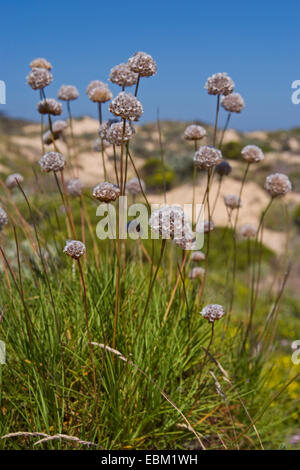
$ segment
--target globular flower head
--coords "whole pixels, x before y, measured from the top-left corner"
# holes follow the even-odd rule
[[[109,203],[115,201],[120,195],[120,188],[117,186],[111,183],[107,182],[102,182],[104,183],[99,183],[93,190],[93,197],[99,201]]]
[[[231,165],[226,161],[224,160],[216,166],[215,170],[220,177],[227,176],[231,173],[232,169]]]
[[[103,122],[99,127],[99,135],[102,139],[106,139],[107,141],[107,132],[111,125],[115,123],[119,123],[120,121],[117,119],[110,119],[108,120]]]
[[[191,230],[185,215],[183,211],[179,206],[171,205],[172,206],[166,205],[153,211],[149,220],[149,225],[152,231],[158,233],[164,239],[181,240],[190,239]]]
[[[130,70],[138,74],[143,77],[148,77],[154,75],[157,71],[157,67],[156,63],[152,57],[148,54],[144,52],[136,52],[132,57],[128,59],[128,63],[127,64]]]
[[[184,139],[187,140],[200,140],[204,137],[206,136],[206,131],[202,126],[198,125],[190,125],[185,129],[184,134]]]
[[[136,84],[138,76],[138,74],[129,69],[128,64],[122,63],[111,69],[109,78],[111,82],[116,84],[124,88]]]
[[[192,279],[203,278],[205,274],[205,269],[201,267],[193,267],[189,274],[189,278]]]
[[[79,197],[82,195],[83,185],[82,181],[78,178],[74,178],[74,179],[69,180],[66,185],[66,189],[68,194],[73,197]]]
[[[228,73],[216,73],[209,77],[206,82],[205,87],[207,90],[208,94],[215,95],[224,95],[224,96],[228,95],[233,92],[234,88],[234,83],[232,79],[226,74]]]
[[[121,92],[116,96],[110,104],[110,112],[116,116],[120,117],[124,119],[133,120],[138,120],[140,116],[141,116],[143,112],[143,108],[141,103],[136,97],[129,93]]]
[[[264,156],[263,152],[258,146],[254,145],[247,145],[242,149],[241,154],[244,160],[245,160],[249,163],[257,163],[263,160]]]
[[[6,186],[10,189],[14,188],[14,187],[18,186],[18,183],[21,184],[23,183],[24,179],[22,175],[18,173],[14,173],[14,174],[9,175],[6,180]]]
[[[76,240],[67,240],[63,252],[74,259],[78,260],[79,258],[85,254],[86,250],[85,244],[80,241]]]
[[[204,229],[204,233],[207,233],[214,230],[215,228],[215,224],[212,220],[208,221],[210,220],[204,220],[203,227]]]
[[[37,109],[39,113],[44,115],[45,114],[58,115],[62,114],[62,106],[59,102],[52,98],[50,98],[39,101],[37,105]]]
[[[53,80],[53,77],[50,71],[45,68],[33,68],[26,78],[27,84],[34,90],[42,89],[49,85]]]
[[[226,206],[232,210],[235,209],[242,207],[242,203],[239,197],[236,195],[229,194],[224,197],[224,202]]]
[[[222,155],[221,151],[214,147],[210,146],[201,146],[196,152],[194,156],[194,165],[201,169],[208,169],[213,167],[219,164],[222,160]]]
[[[52,127],[53,133],[58,135],[62,133],[66,128],[67,127],[67,123],[63,120],[56,120],[52,125]]]
[[[200,251],[196,251],[192,253],[191,259],[193,262],[197,262],[204,261],[206,257],[204,253]]]
[[[247,239],[254,238],[255,238],[257,231],[257,230],[253,225],[249,224],[245,224],[245,225],[241,227],[240,232],[241,236],[244,238],[249,238]]]
[[[206,306],[205,306],[200,313],[206,319],[211,323],[214,323],[214,321],[218,320],[224,316],[225,312],[222,306],[218,304],[210,304]]]
[[[0,231],[2,230],[4,226],[8,223],[8,218],[6,213],[0,206]]]
[[[50,62],[43,58],[37,58],[32,61],[31,60],[30,67],[31,69],[40,68],[47,69],[45,70],[50,70],[52,69],[52,65]]]
[[[141,185],[144,192],[146,191],[146,187],[145,182],[141,179],[140,178],[140,183],[138,178],[131,178],[126,184],[126,191],[128,194],[135,195],[141,193]]]
[[[54,172],[58,172],[63,170],[65,165],[65,159],[63,155],[57,152],[47,152],[47,153],[43,155],[39,161],[40,166],[42,171],[47,172],[53,171]]]
[[[112,94],[107,84],[103,82],[96,80],[91,82],[88,86],[86,91],[88,96],[90,100],[94,102],[103,103],[108,101],[112,99]]]
[[[108,142],[112,144],[117,146],[121,146],[122,145],[122,140],[124,141],[123,142],[127,142],[132,136],[134,132],[134,131],[131,125],[126,122],[124,136],[123,135],[123,129],[124,125],[123,122],[117,122],[119,123],[115,123],[111,124],[107,130],[106,134],[106,138]]]
[[[95,152],[99,152],[102,151],[102,145],[104,150],[112,145],[105,139],[96,138],[93,144],[93,149]]]
[[[59,138],[59,135],[55,133],[52,134],[50,130],[43,132],[43,141],[45,145],[51,145],[53,143],[53,139],[56,140]]]
[[[292,190],[292,185],[287,175],[279,173],[268,175],[265,182],[265,188],[268,192],[272,198],[279,196],[283,196],[284,195]]]
[[[71,85],[62,85],[59,90],[58,93],[58,98],[61,100],[65,101],[69,101],[77,99],[79,95],[78,89],[75,86]]]
[[[245,105],[245,103],[242,97],[239,93],[230,93],[229,95],[225,96],[222,97],[221,104],[224,109],[229,112],[239,113],[244,109]]]

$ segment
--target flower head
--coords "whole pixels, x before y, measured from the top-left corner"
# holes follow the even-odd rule
[[[59,135],[53,132],[52,134],[50,130],[48,130],[43,133],[43,143],[46,145],[51,145],[53,143],[53,139],[56,140],[59,138]]]
[[[249,224],[245,224],[245,225],[241,227],[240,232],[242,237],[245,238],[255,238],[257,231],[257,230],[253,225]]]
[[[88,96],[90,100],[94,102],[103,103],[108,101],[112,99],[112,94],[107,84],[103,82],[96,80],[91,82],[88,86],[86,91]]]
[[[245,160],[249,163],[257,163],[263,160],[264,156],[263,152],[258,146],[254,145],[247,145],[242,149],[241,154],[244,160]]]
[[[109,80],[113,83],[125,88],[126,87],[134,85],[137,82],[138,74],[129,69],[128,64],[122,63],[111,69],[110,74]]]
[[[205,306],[200,313],[206,319],[211,323],[214,323],[214,321],[218,320],[224,316],[225,312],[222,306],[218,304],[210,304],[206,306]]]
[[[102,151],[102,145],[104,150],[112,145],[105,139],[104,140],[103,138],[101,142],[101,138],[96,138],[93,145],[93,150],[96,152],[98,152]]]
[[[58,93],[58,98],[64,101],[69,101],[77,99],[79,95],[78,89],[75,86],[71,85],[62,85],[59,90]]]
[[[141,103],[136,97],[129,93],[121,92],[116,96],[110,104],[109,108],[112,114],[119,116],[124,119],[135,120],[135,121],[139,119],[143,112],[143,108]]]
[[[37,105],[37,109],[40,114],[45,114],[58,115],[62,114],[62,106],[59,102],[52,98],[50,98],[39,101]]]
[[[14,174],[9,175],[6,180],[6,186],[10,189],[14,188],[15,187],[19,184],[23,183],[24,179],[22,175],[18,173],[14,173]]]
[[[111,183],[107,182],[102,182],[104,183],[99,183],[93,190],[93,197],[99,201],[108,203],[116,200],[120,195],[120,188],[117,186]]]
[[[232,112],[239,113],[244,109],[245,105],[245,103],[242,97],[239,93],[230,93],[229,95],[225,96],[222,97],[221,104],[224,109],[229,112],[232,113]]]
[[[117,119],[110,119],[108,120],[103,122],[99,127],[99,136],[103,139],[107,139],[107,132],[111,125],[115,123],[119,123],[120,121]]]
[[[204,233],[207,233],[214,230],[215,228],[215,224],[212,220],[208,221],[210,220],[204,220],[203,229],[204,227]]]
[[[117,122],[119,123],[115,123],[111,124],[107,130],[106,134],[106,138],[108,142],[112,144],[117,146],[121,146],[122,144],[122,139],[124,143],[131,139],[131,135],[132,136],[134,131],[131,125],[126,122],[125,126],[125,130],[123,122]],[[123,128],[125,132],[123,137]]]
[[[201,169],[208,169],[213,167],[217,165],[221,162],[222,158],[222,154],[221,151],[214,147],[210,146],[201,146],[196,152],[194,156],[194,165]]]
[[[66,189],[68,194],[74,197],[79,197],[82,195],[83,185],[82,181],[78,178],[74,178],[74,179],[69,180],[66,185]]]
[[[279,173],[268,175],[265,182],[265,188],[268,192],[272,198],[279,196],[283,196],[284,195],[292,190],[292,185],[287,175]]]
[[[206,136],[206,131],[202,126],[198,125],[190,125],[185,129],[184,134],[184,139],[187,140],[199,140]]]
[[[152,57],[148,54],[144,52],[136,52],[132,57],[128,59],[128,63],[127,64],[130,70],[138,74],[143,77],[148,77],[154,75],[157,71],[157,67],[156,63]]]
[[[50,62],[43,58],[36,58],[30,63],[30,67],[31,69],[38,68],[42,68],[47,70],[51,70],[52,69],[52,65]]]
[[[47,152],[47,153],[43,155],[39,161],[40,166],[42,171],[47,172],[53,171],[54,172],[62,171],[64,169],[65,163],[65,159],[63,155],[57,152]]]
[[[132,195],[136,195],[140,193],[141,193],[141,185],[144,192],[146,191],[146,186],[144,181],[140,179],[140,182],[138,178],[131,178],[126,184],[126,192]]]
[[[196,279],[200,277],[204,277],[205,271],[205,269],[201,267],[193,267],[189,274],[189,278],[192,279]]]
[[[149,220],[149,225],[152,231],[160,234],[160,236],[164,239],[181,240],[186,238],[190,239],[189,235],[191,232],[190,227],[186,219],[186,217],[182,209],[178,206],[172,205],[173,206],[166,205],[158,209],[153,211]]]
[[[47,86],[53,81],[53,77],[50,71],[45,68],[33,68],[26,78],[27,83],[33,90],[42,89]]]
[[[224,197],[224,202],[226,206],[233,210],[234,209],[236,209],[242,207],[242,203],[239,197],[235,195],[229,194]]]
[[[67,125],[67,123],[63,120],[58,120],[53,123],[52,128],[54,134],[60,134],[66,129]]]
[[[76,240],[67,240],[63,252],[74,259],[78,260],[79,258],[85,254],[86,250],[85,244],[80,241]]]
[[[205,260],[206,257],[204,253],[200,251],[196,251],[192,253],[191,260],[195,262],[199,262]]]
[[[215,170],[219,176],[224,177],[222,176],[227,176],[231,173],[232,169],[231,165],[226,161],[224,160],[216,166]]]
[[[224,95],[224,96],[228,95],[233,92],[234,88],[234,83],[232,79],[226,74],[228,73],[216,73],[209,77],[205,85],[206,90],[207,88],[208,94],[215,95]]]
[[[0,231],[2,230],[4,226],[8,223],[8,218],[6,213],[0,206]]]

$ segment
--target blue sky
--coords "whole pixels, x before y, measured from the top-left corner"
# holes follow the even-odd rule
[[[208,96],[203,87],[208,76],[216,72],[227,72],[235,81],[237,91],[243,95],[247,106],[241,115],[233,116],[232,125],[242,130],[287,128],[300,125],[300,105],[293,105],[291,101],[291,83],[300,78],[300,67],[299,54],[300,5],[298,1],[275,2],[266,0],[246,2],[237,1],[167,0],[136,1],[66,0],[57,1],[11,0],[0,4],[1,23],[0,34],[0,79],[7,83],[7,105],[0,105],[0,111],[6,111],[9,115],[34,119],[38,118],[35,107],[38,97],[25,83],[30,61],[36,57],[46,57],[53,65],[54,82],[46,89],[48,97],[55,97],[59,86],[64,83],[77,85],[81,96],[73,105],[74,115],[88,114],[96,117],[96,110],[85,94],[86,84],[93,79],[107,80],[111,67],[123,61],[139,49],[151,54],[157,60],[158,72],[155,77],[143,79],[139,96],[144,106],[144,121],[154,120],[159,105],[161,118],[189,120],[199,119],[209,122],[213,120],[215,109],[215,97]],[[111,86],[115,95],[119,87]]]

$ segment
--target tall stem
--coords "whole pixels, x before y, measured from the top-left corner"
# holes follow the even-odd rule
[[[223,142],[224,137],[230,121],[231,116],[231,112],[229,112],[227,116],[226,122],[222,132],[222,135],[218,145],[218,149],[219,148],[221,149]]]
[[[220,95],[217,95],[217,104],[216,111],[215,124],[214,128],[213,143],[214,148],[216,145],[217,130],[218,124],[218,119],[220,103]]]

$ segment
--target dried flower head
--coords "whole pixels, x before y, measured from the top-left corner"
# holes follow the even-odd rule
[[[141,103],[136,97],[129,93],[121,92],[116,96],[110,104],[109,108],[111,113],[124,119],[135,120],[135,121],[139,119],[143,112],[143,108]]]
[[[67,123],[63,120],[56,120],[52,125],[52,129],[54,134],[60,134],[66,129],[67,125]]]
[[[47,153],[43,155],[39,161],[40,166],[42,171],[47,172],[53,171],[54,172],[62,171],[64,169],[65,163],[65,159],[63,155],[57,152],[47,152]]]
[[[183,211],[179,206],[171,205],[172,206],[166,205],[153,211],[149,220],[149,225],[152,231],[160,234],[160,236],[164,239],[181,240],[182,242],[183,239],[190,240],[190,236],[191,230],[185,215]]]
[[[108,87],[95,87],[90,91],[89,96],[90,100],[94,102],[100,103],[104,103],[112,99],[112,93],[109,89]]]
[[[210,304],[206,306],[205,306],[200,313],[206,319],[211,323],[214,323],[214,321],[218,320],[224,316],[225,312],[222,306],[218,304]]]
[[[50,71],[44,68],[33,68],[26,78],[27,83],[33,90],[42,89],[47,86],[53,81],[53,77]]]
[[[59,102],[52,98],[50,98],[39,101],[37,105],[37,109],[39,113],[44,115],[45,114],[58,115],[62,114],[62,106]]]
[[[174,239],[175,244],[180,248],[183,250],[191,251],[196,249],[196,246],[197,242],[192,231],[192,230],[191,226],[187,223],[185,225],[185,236],[179,239]]]
[[[130,70],[138,74],[143,77],[148,77],[154,75],[157,71],[157,67],[156,63],[152,57],[148,54],[144,52],[136,52],[132,57],[128,59],[128,63],[127,63]]]
[[[206,131],[202,126],[198,125],[190,125],[185,129],[184,134],[184,139],[187,140],[200,140],[204,137],[206,136]]]
[[[189,278],[192,279],[196,279],[200,277],[204,277],[205,273],[205,269],[201,267],[193,267],[189,274]]]
[[[234,88],[234,83],[232,79],[226,74],[228,73],[216,73],[209,77],[205,85],[206,90],[207,88],[208,94],[215,95],[224,95],[224,96],[228,95],[233,92]]]
[[[265,158],[263,152],[258,146],[254,145],[247,145],[242,149],[241,154],[244,160],[245,160],[249,163],[256,163],[261,161]]]
[[[284,195],[292,190],[292,185],[287,175],[279,173],[268,175],[265,182],[265,188],[268,192],[272,198],[279,196],[283,196]]]
[[[244,238],[255,238],[257,231],[257,230],[253,225],[249,224],[245,224],[245,225],[241,227],[240,232],[241,236]]]
[[[85,254],[86,250],[85,244],[80,241],[76,240],[67,240],[63,252],[74,259],[78,260],[79,258]]]
[[[116,200],[120,195],[120,188],[117,186],[111,183],[107,182],[102,182],[104,183],[99,183],[93,190],[93,197],[99,201],[108,203]]]
[[[133,135],[134,131],[131,125],[126,122],[124,136],[123,135],[123,126],[124,126],[123,122],[119,122],[117,123],[111,124],[106,133],[106,139],[112,144],[118,146],[122,145],[122,138],[124,142],[128,141],[131,137]]]
[[[6,213],[0,206],[0,231],[2,230],[4,226],[8,223],[8,218]]]
[[[215,224],[212,220],[208,221],[210,220],[204,220],[203,227],[204,233],[208,233],[209,231],[213,231],[215,228]]]
[[[106,140],[103,138],[101,143],[101,138],[96,138],[93,144],[93,149],[95,152],[99,152],[102,151],[102,145],[104,150],[112,145]]]
[[[242,203],[239,197],[236,195],[229,194],[224,197],[224,202],[227,207],[233,210],[234,209],[236,209],[242,207]]]
[[[53,139],[56,140],[59,138],[59,135],[55,133],[52,134],[50,130],[44,132],[43,137],[43,141],[45,145],[51,145],[53,143]]]
[[[210,146],[201,146],[196,152],[194,156],[194,165],[201,169],[208,169],[213,167],[217,165],[221,162],[222,158],[222,154],[221,151],[214,147]]]
[[[103,139],[107,139],[107,132],[111,125],[115,123],[119,123],[120,121],[117,119],[110,119],[108,120],[103,122],[99,127],[99,136]]]
[[[58,93],[58,98],[64,101],[69,101],[77,99],[79,95],[78,89],[75,86],[71,85],[62,85],[59,90]]]
[[[79,197],[82,195],[83,185],[82,181],[78,178],[74,178],[74,179],[69,180],[66,185],[66,189],[68,194],[74,197]]]
[[[11,189],[17,186],[19,184],[17,183],[22,184],[24,180],[24,179],[22,175],[18,173],[14,173],[14,174],[9,175],[6,180],[6,186],[10,189]]]
[[[245,103],[242,97],[239,93],[230,93],[229,95],[225,96],[222,97],[221,104],[224,109],[229,112],[239,113],[244,109],[245,105]]]
[[[192,253],[191,259],[193,262],[197,262],[204,261],[206,257],[204,253],[200,251],[196,251]]]
[[[226,161],[224,160],[216,166],[215,170],[219,176],[224,177],[222,176],[227,176],[231,173],[232,169],[231,165]]]
[[[35,58],[30,64],[30,68],[33,69],[38,68],[42,68],[47,70],[51,70],[52,69],[52,65],[50,62],[43,58]]]
[[[100,87],[107,87],[109,86],[105,83],[99,80],[94,80],[90,82],[87,87],[86,90],[87,95],[89,96],[89,94],[93,88]]]
[[[138,74],[129,69],[128,64],[122,63],[111,69],[109,78],[111,82],[116,84],[124,88],[136,84],[138,76]]]
[[[136,195],[142,192],[141,189],[141,185],[144,192],[146,191],[146,187],[145,182],[141,179],[140,178],[140,183],[138,178],[131,178],[126,184],[126,191],[127,193],[132,195]]]

